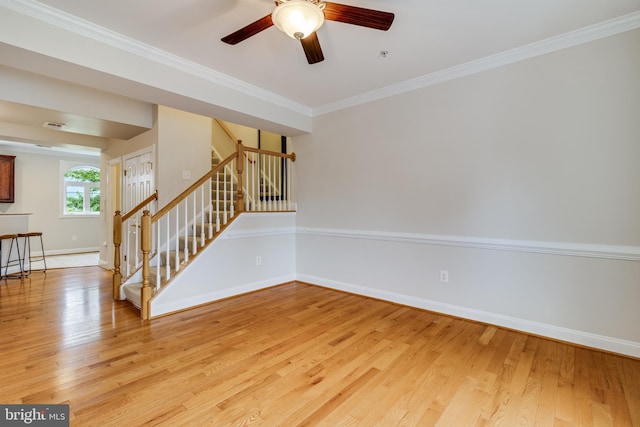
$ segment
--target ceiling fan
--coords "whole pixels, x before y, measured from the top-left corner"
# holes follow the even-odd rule
[[[276,7],[272,13],[222,38],[223,42],[234,45],[274,25],[279,29],[293,38],[300,40],[309,64],[314,64],[325,60],[316,32],[326,20],[341,22],[385,31],[389,29],[394,19],[393,13],[318,0],[275,0]]]

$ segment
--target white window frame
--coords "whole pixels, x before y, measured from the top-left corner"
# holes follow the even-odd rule
[[[60,217],[65,218],[94,217],[99,217],[101,212],[90,212],[90,188],[96,186],[100,187],[100,183],[78,182],[68,183],[63,176],[69,171],[78,168],[93,168],[97,169],[101,172],[99,163],[88,161],[82,161],[74,162],[62,160],[60,162]],[[84,209],[82,213],[72,213],[66,211],[66,206],[67,186],[70,185],[84,188],[84,196],[83,200],[84,204]],[[102,208],[102,193],[101,195],[101,210]]]

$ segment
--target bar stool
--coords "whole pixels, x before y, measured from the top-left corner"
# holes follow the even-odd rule
[[[32,265],[35,262],[42,262],[44,267],[36,271],[42,271],[46,273],[47,268],[46,264],[46,260],[43,243],[42,232],[29,232],[27,233],[20,233],[16,236],[19,238],[24,238],[24,243],[23,248],[24,250],[22,267],[23,275],[26,276],[30,275],[33,270]],[[37,237],[39,238],[41,254],[40,256],[33,256],[31,250],[32,245],[31,240],[32,237]],[[28,262],[28,268],[27,265],[27,260]]]
[[[18,240],[19,234],[5,234],[0,236],[0,278],[20,278],[24,277],[23,266],[24,259],[20,252],[19,242]],[[6,260],[2,254],[3,241],[10,240],[9,249],[6,258]],[[8,273],[9,267],[19,265],[19,270],[10,274]],[[11,257],[13,251],[14,243],[17,251],[17,258],[13,259]],[[2,273],[2,267],[4,267],[4,276]],[[5,265],[2,265],[3,261]]]

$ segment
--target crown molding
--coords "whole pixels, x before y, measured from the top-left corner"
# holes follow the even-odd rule
[[[639,28],[640,28],[640,11],[628,14],[539,41],[445,69],[412,79],[314,108],[312,114],[317,116],[371,102],[467,76],[546,54]]]
[[[93,40],[116,48],[146,59],[195,76],[214,83],[276,105],[311,117],[312,109],[297,102],[212,69],[131,38],[55,8],[32,0],[0,0],[0,6]]]
[[[528,59],[635,29],[640,28],[640,11],[631,13],[543,40],[512,49],[395,84],[313,108],[299,103],[243,81],[128,37],[49,6],[33,0],[0,0],[0,6],[39,20],[152,61],[201,78],[211,82],[310,117],[318,116],[434,85]]]

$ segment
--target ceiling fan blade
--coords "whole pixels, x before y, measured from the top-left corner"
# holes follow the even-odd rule
[[[314,64],[323,61],[324,57],[322,51],[316,32],[313,32],[308,36],[300,40],[309,64]]]
[[[393,13],[369,9],[336,3],[326,2],[324,13],[326,19],[385,31],[389,29],[395,17]]]
[[[229,44],[234,45],[272,26],[273,26],[273,22],[270,14],[228,35],[220,40]]]

